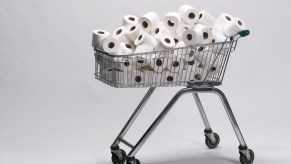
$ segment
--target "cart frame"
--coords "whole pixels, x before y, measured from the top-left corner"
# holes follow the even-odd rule
[[[186,87],[177,92],[174,96],[147,130],[139,140],[136,144],[132,144],[124,138],[124,137],[148,101],[151,96],[158,86],[151,86],[121,131],[116,138],[111,146],[112,160],[113,164],[122,164],[126,161],[127,164],[140,164],[139,160],[135,158],[136,154],[162,121],[172,108],[181,96],[187,94],[192,93],[194,99],[196,103],[198,108],[205,127],[204,133],[206,138],[205,142],[208,147],[212,149],[217,147],[220,141],[219,135],[213,132],[207,117],[200,99],[198,94],[203,93],[213,93],[219,96],[224,106],[226,112],[232,125],[234,131],[236,135],[239,142],[239,146],[240,160],[242,164],[252,164],[255,156],[253,151],[249,149],[246,143],[236,120],[229,103],[224,93],[219,89],[214,86],[222,85],[221,84],[225,69],[223,69],[220,81],[212,83],[211,81],[209,82],[204,81],[200,83],[194,82],[187,82]],[[232,37],[227,39],[235,40],[235,48],[238,38],[243,37],[249,35],[249,31],[245,30]],[[119,144],[122,143],[131,148],[131,151],[126,155],[124,150],[120,149]],[[110,85],[106,80],[102,82],[104,82]],[[102,81],[99,77],[95,77]],[[119,87],[117,86],[111,85],[111,86],[115,87]],[[227,64],[228,57],[226,62]]]

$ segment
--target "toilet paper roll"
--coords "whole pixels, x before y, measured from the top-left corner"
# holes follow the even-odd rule
[[[101,43],[103,41],[110,36],[110,33],[106,31],[102,30],[95,30],[93,31],[92,40],[92,47],[94,47],[94,48],[103,50],[103,47]]]
[[[121,42],[122,50],[122,54],[126,55],[131,54],[133,54],[135,51],[135,46],[131,43],[127,43]]]
[[[150,32],[157,26],[159,22],[159,18],[158,14],[157,14],[154,12],[149,12],[145,14],[138,19],[138,22],[142,29],[147,32]]]
[[[213,36],[213,38],[212,43],[225,42],[227,38],[227,37],[224,36],[220,34],[217,34]]]
[[[203,44],[207,44],[211,42],[212,40],[213,34],[211,30],[205,26],[201,24],[196,24],[194,27],[195,32],[196,30],[196,43],[201,44],[201,43]]]
[[[220,14],[220,15],[215,22],[215,24],[213,28],[212,29],[213,32],[217,35],[221,35],[225,36],[224,29],[225,26],[230,23],[234,20],[233,16],[229,15],[231,14],[225,13],[224,13]]]
[[[123,69],[126,73],[127,72],[135,70],[138,70],[146,65],[143,60],[136,60],[138,59],[131,57],[127,57],[129,58],[124,59],[122,63],[123,67]]]
[[[182,20],[180,14],[176,12],[168,12],[164,18],[163,19],[163,23],[166,28],[173,33],[175,32],[182,22]]]
[[[158,40],[159,38],[160,37],[164,35],[171,35],[171,32],[162,24],[164,23],[159,23],[155,29],[151,31],[151,35]]]
[[[199,41],[198,39],[197,41],[197,37],[199,37],[196,31],[192,29],[187,29],[189,30],[185,30],[182,36],[182,38],[183,42],[187,45],[194,45],[200,42]]]
[[[176,55],[169,55],[169,57],[171,61],[169,63],[168,61],[167,68],[168,68],[170,72],[181,72],[179,71],[183,70],[184,66],[184,61],[180,56]]]
[[[133,15],[125,15],[123,18],[123,20],[122,25],[126,27],[128,29],[132,26],[138,24],[138,17],[137,17]]]
[[[239,33],[239,32],[247,29],[246,25],[241,19],[236,17],[236,18],[233,19],[235,20],[230,23],[225,25],[224,28],[224,32],[227,37],[230,37],[235,35]]]
[[[173,38],[169,35],[164,35],[160,37],[157,43],[157,45],[155,49],[157,51],[163,50],[165,49],[174,48],[175,46],[175,42]]]
[[[165,74],[165,82],[169,84],[179,81],[180,81],[181,77],[181,73],[172,72],[168,71],[166,71]]]
[[[137,24],[133,25],[131,25],[126,32],[127,35],[129,39],[133,44],[134,42],[137,38],[142,32],[143,31],[139,25]]]
[[[190,81],[198,82],[202,82],[206,79],[207,75],[207,70],[202,68],[196,68],[196,69],[192,71],[190,77]]]
[[[154,71],[159,73],[165,70],[165,68],[167,68],[168,63],[172,62],[171,61],[171,59],[167,58],[167,55],[161,54],[153,54],[151,57],[150,63],[149,64]]]
[[[115,30],[114,31],[112,35],[112,38],[118,39],[120,42],[130,42],[130,41],[126,33],[127,30],[125,26],[121,26],[119,27]]]
[[[122,55],[122,47],[119,40],[115,38],[109,38],[105,39],[105,40],[103,44],[103,50],[108,53],[114,55]]]
[[[175,36],[177,36],[178,40],[182,40],[182,36],[185,30],[186,31],[188,29],[192,29],[193,27],[194,26],[189,24],[182,22],[184,23],[181,23],[179,27],[178,27],[176,31]]]
[[[176,45],[175,48],[181,48],[186,47],[186,45],[183,41],[179,41]]]
[[[193,24],[197,22],[199,18],[199,10],[196,9],[189,5],[182,5],[179,9],[179,13],[181,17],[185,22],[189,24]]]
[[[141,84],[139,85],[146,85],[144,84],[149,83],[150,75],[150,73],[146,71],[147,72],[143,72],[138,70],[134,70],[128,73],[128,83],[130,84],[137,85]]]
[[[156,39],[146,32],[144,30],[137,38],[134,43],[136,46],[145,45],[150,46],[153,50],[156,47],[157,43]]]
[[[142,44],[144,45],[140,45],[136,47],[135,52],[136,54],[141,53],[145,53],[153,51],[155,49],[153,47],[146,44]]]
[[[208,29],[212,29],[215,23],[215,18],[207,12],[204,10],[203,10],[199,12],[199,19],[197,23],[200,24],[205,25]]]

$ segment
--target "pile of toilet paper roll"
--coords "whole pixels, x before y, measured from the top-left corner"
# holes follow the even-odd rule
[[[245,23],[239,17],[234,17],[227,13],[222,13],[216,20],[211,14],[204,10],[200,10],[188,5],[181,5],[177,12],[168,12],[161,21],[159,17],[155,12],[149,12],[143,15],[139,18],[133,15],[127,15],[123,17],[122,26],[118,27],[112,34],[104,30],[93,30],[92,46],[96,49],[106,52],[113,55],[118,55],[118,59],[111,61],[123,64],[126,62],[132,67],[125,69],[125,66],[116,66],[119,68],[112,68],[112,66],[117,64],[108,64],[108,69],[105,65],[101,71],[112,71],[126,72],[126,76],[135,82],[146,82],[147,78],[143,78],[151,75],[143,75],[146,73],[153,73],[149,71],[159,74],[171,74],[171,77],[166,76],[165,81],[176,81],[176,75],[189,67],[189,62],[192,63],[191,69],[196,71],[186,71],[189,72],[194,72],[186,76],[190,80],[201,80],[205,78],[198,72],[207,72],[203,69],[217,70],[221,67],[217,61],[214,69],[210,68],[206,65],[201,66],[202,61],[200,61],[198,57],[194,55],[193,61],[182,55],[169,54],[159,53],[159,51],[163,51],[168,49],[179,48],[200,44],[205,44],[221,42],[225,42],[228,38],[237,34],[237,33],[246,29]],[[134,78],[135,74],[142,75],[141,78]],[[148,68],[147,71],[141,70],[141,68]],[[138,63],[143,59],[145,59],[143,63]],[[126,55],[126,59],[121,57]],[[129,59],[128,55],[131,55],[131,59]],[[210,62],[202,62],[205,63],[212,63]],[[150,52],[157,52],[155,53],[148,53]]]

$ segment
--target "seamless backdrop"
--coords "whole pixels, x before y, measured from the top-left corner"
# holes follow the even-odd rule
[[[222,12],[228,12],[243,19],[247,24],[251,32],[251,36],[240,39],[236,51],[231,55],[222,88],[229,100],[249,147],[255,151],[256,155],[255,163],[268,164],[278,163],[287,164],[291,163],[290,118],[290,77],[291,71],[290,42],[291,34],[289,28],[291,24],[289,20],[291,14],[289,1],[279,0],[259,1],[209,0],[197,1],[183,0],[176,1],[162,0],[136,0],[118,1],[108,0],[104,1],[96,0],[0,0],[0,7],[0,164],[110,164],[110,145],[145,93],[147,89],[114,89],[94,79],[94,58],[91,46],[91,34],[94,29],[104,29],[111,32],[121,24],[122,17],[127,14],[141,15],[148,11],[156,11],[161,17],[169,11],[176,11],[180,5],[186,3],[208,11],[216,17]],[[215,95],[202,95],[201,97],[214,131],[220,134],[221,143],[218,149],[208,150],[204,144],[203,127],[197,108],[191,95],[185,95],[174,107],[167,117],[136,156],[143,163],[176,164],[210,163],[225,164],[238,164],[238,143],[221,103]],[[158,88],[125,138],[135,143],[170,99],[181,87]]]

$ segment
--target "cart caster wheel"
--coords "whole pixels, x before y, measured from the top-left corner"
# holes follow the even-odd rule
[[[250,149],[249,150],[249,151],[251,158],[248,160],[246,156],[244,154],[240,153],[240,160],[241,164],[252,164],[254,160],[255,156],[254,152]]]
[[[117,155],[113,153],[112,154],[112,159],[111,157],[113,164],[124,164],[126,160],[126,152],[124,150],[120,149],[120,150],[122,154],[122,159],[119,159]]]
[[[205,144],[211,149],[212,149],[216,148],[219,144],[220,142],[220,138],[218,134],[214,133],[214,136],[216,140],[214,143],[206,136],[205,140]]]
[[[135,164],[140,164],[140,161],[137,159],[135,159]],[[133,164],[131,162],[127,162],[126,164]]]

